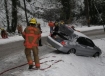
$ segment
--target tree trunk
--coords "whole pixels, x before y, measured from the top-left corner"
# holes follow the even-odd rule
[[[64,16],[66,16],[62,18],[66,18],[63,20],[67,21],[70,20],[71,16],[70,12],[71,14],[70,4],[70,0],[61,0],[62,6],[63,4],[63,8]]]
[[[8,12],[7,5],[7,0],[4,0],[5,6],[6,15],[7,25],[7,31],[10,32],[9,20]]]
[[[89,27],[90,27],[90,23],[89,14],[89,1],[88,0],[84,0],[85,6],[85,10],[86,18],[88,26]]]
[[[11,26],[12,32],[14,32],[16,31],[17,23],[17,0],[12,0],[12,28]]]

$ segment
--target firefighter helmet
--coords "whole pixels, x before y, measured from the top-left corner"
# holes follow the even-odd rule
[[[32,18],[29,23],[36,24],[37,22],[35,18]]]

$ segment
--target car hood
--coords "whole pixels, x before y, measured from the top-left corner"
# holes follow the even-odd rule
[[[73,35],[74,31],[74,30],[67,25],[61,25],[60,24],[59,31],[64,33],[69,36]]]

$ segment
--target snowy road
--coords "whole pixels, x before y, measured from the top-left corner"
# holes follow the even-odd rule
[[[2,71],[10,68],[13,67],[23,64],[27,62],[24,54],[24,50],[23,41],[19,41],[17,42],[9,43],[4,45],[0,45],[1,49],[0,47],[0,53],[1,51],[0,56],[0,62],[1,60],[0,67],[0,72],[2,72]],[[51,52],[54,52],[55,49],[49,46],[46,42],[46,37],[44,37],[43,39],[42,37],[43,45],[44,46],[40,47],[39,48],[40,52],[39,50],[39,55],[40,57],[47,54]],[[100,37],[102,37],[97,35],[100,35],[101,35],[101,33],[105,36],[102,30],[99,31],[99,30],[98,31],[84,32],[86,35],[93,39],[97,39],[99,37]],[[24,66],[26,67],[23,66],[23,67],[15,69],[16,70],[9,71],[11,72],[17,70],[25,70],[29,67]],[[9,72],[6,72],[3,76],[11,76],[11,74],[9,75]],[[95,32],[97,34],[94,34]],[[97,33],[99,32],[99,34]],[[92,35],[96,35],[94,36]],[[92,34],[89,34],[90,33]],[[97,37],[96,36],[97,36],[99,36]]]
[[[24,51],[23,41],[16,41],[18,42],[14,42],[6,44],[0,45],[1,49],[0,47],[0,60],[4,58],[5,57],[9,57],[7,56],[21,51]],[[83,33],[88,36],[92,39],[94,39],[105,38],[105,32],[101,29],[102,30],[98,30],[84,31]],[[46,49],[46,51],[42,52],[42,50],[40,50],[40,52],[41,56],[46,54],[47,53],[52,52]],[[46,43],[47,45],[46,38],[47,37],[43,37],[42,40],[43,45],[47,46]]]
[[[92,39],[96,39],[105,38],[105,33],[103,29],[99,29],[95,30],[87,31],[81,32],[88,36]]]
[[[0,45],[0,47],[3,47],[1,48],[0,49],[0,53],[1,51],[0,56],[0,72],[3,72],[1,71],[6,70],[17,66],[23,64],[27,62],[24,54],[24,50],[23,41],[19,41],[17,42],[9,43],[4,45]],[[39,47],[39,56],[42,57],[42,56],[54,51],[55,49],[51,47],[46,43],[45,44],[46,38],[42,38],[43,40],[43,46]],[[11,71],[7,72],[1,76],[12,76],[10,75],[12,74],[9,75],[9,72],[12,72],[18,70],[25,70],[29,67],[24,66],[19,68],[18,68]]]

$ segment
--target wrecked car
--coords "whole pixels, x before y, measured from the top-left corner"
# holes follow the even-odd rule
[[[101,53],[102,53],[100,48],[96,46],[92,40],[87,36],[83,34],[80,32],[73,30],[70,26],[66,25],[63,25],[59,27],[59,31],[53,36],[49,35],[47,38],[47,42],[51,45],[53,45],[51,46],[57,49],[57,50],[68,54],[73,53],[77,55],[87,56],[91,56],[96,57],[101,55]]]

